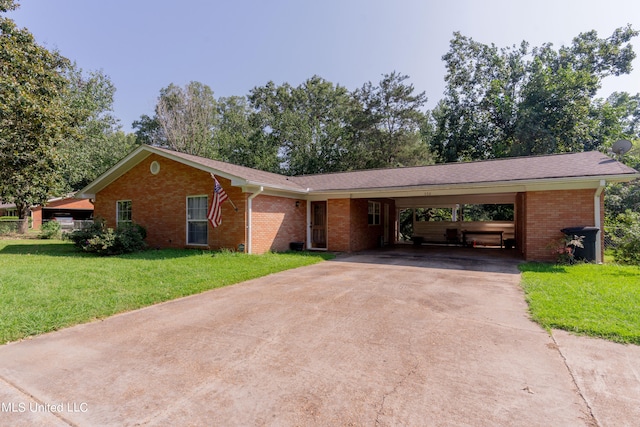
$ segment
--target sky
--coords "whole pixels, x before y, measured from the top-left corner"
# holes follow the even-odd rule
[[[640,0],[543,0],[529,1],[507,0],[234,0],[183,0],[179,2],[163,0],[20,0],[20,9],[8,15],[20,27],[26,27],[42,46],[58,50],[86,72],[100,70],[108,76],[116,88],[114,111],[124,131],[130,132],[132,122],[144,114],[152,116],[160,90],[172,83],[181,86],[197,81],[210,86],[217,97],[248,95],[251,89],[271,81],[296,86],[315,75],[353,91],[367,82],[378,83],[383,75],[395,71],[408,75],[417,92],[425,92],[428,98],[427,108],[433,108],[443,96],[445,71],[442,56],[449,51],[449,43],[455,31],[482,43],[505,47],[520,44],[524,39],[533,47],[549,42],[557,48],[569,44],[579,33],[596,30],[601,38],[609,37],[615,29],[629,24],[640,31]],[[606,98],[612,91],[640,92],[640,59],[636,58],[631,75],[606,78],[600,95]],[[640,57],[640,36],[631,41]]]

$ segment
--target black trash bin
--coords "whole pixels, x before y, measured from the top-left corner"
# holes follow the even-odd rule
[[[575,259],[590,262],[596,261],[596,244],[600,244],[597,241],[597,234],[600,228],[594,227],[568,227],[562,229],[561,232],[568,236],[584,236],[583,242],[583,248],[576,247],[574,253]]]

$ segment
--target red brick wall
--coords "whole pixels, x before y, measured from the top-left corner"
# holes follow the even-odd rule
[[[332,251],[349,252],[375,248],[379,246],[380,238],[384,233],[384,204],[389,203],[389,239],[393,242],[393,226],[395,219],[395,205],[392,199],[329,199],[328,204],[328,249]],[[368,200],[381,202],[381,225],[368,225]]]
[[[42,208],[43,207],[40,206],[33,208],[31,212],[32,222],[32,228],[36,230],[39,230],[42,225]]]
[[[263,253],[269,251],[288,251],[290,242],[306,242],[306,202],[302,200],[274,196],[258,195],[252,202],[252,253]],[[300,203],[296,208],[296,201]]]
[[[50,203],[47,203],[46,208],[74,209],[78,209],[89,210],[93,209],[93,205],[89,199],[75,199],[68,198],[60,200],[54,201]]]
[[[380,225],[368,225],[368,199],[357,199],[352,201],[351,218],[351,251],[358,251],[368,249],[372,249],[380,246],[380,238],[384,233],[384,204],[390,201],[378,199],[372,199],[371,201],[380,202]],[[391,204],[389,213],[391,217],[395,211],[395,206]],[[390,228],[391,230],[393,221],[390,217]]]
[[[329,199],[327,205],[328,214],[327,217],[327,240],[328,250],[339,252],[351,252],[350,240],[351,220],[351,199]]]
[[[566,227],[581,226],[594,226],[594,201],[595,189],[590,189],[580,190],[529,192],[524,194],[524,211],[526,227],[524,239],[524,256],[526,260],[555,261],[556,257],[549,246],[554,241],[564,237],[560,230]]]
[[[121,200],[132,200],[132,221],[147,228],[147,242],[150,247],[186,247],[186,196],[207,195],[210,203],[213,187],[213,181],[210,174],[154,154],[145,159],[96,195],[94,217],[106,219],[108,227],[116,227],[116,201]],[[209,225],[208,238],[209,248],[214,249],[225,247],[235,249],[238,244],[245,242],[245,195],[239,188],[231,187],[229,179],[217,178],[238,209],[236,213],[229,201],[222,203],[222,224],[215,229]],[[160,172],[156,175],[150,174],[150,163],[155,160],[160,164]]]

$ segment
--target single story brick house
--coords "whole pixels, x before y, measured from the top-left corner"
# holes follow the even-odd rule
[[[457,206],[464,203],[513,204],[514,220],[502,225],[515,243],[515,247],[524,260],[554,260],[549,248],[550,241],[562,237],[561,228],[588,225],[602,229],[604,218],[603,191],[606,183],[631,181],[640,177],[636,171],[599,152],[588,152],[484,161],[289,177],[151,146],[142,145],[75,195],[79,198],[89,198],[93,201],[95,217],[103,217],[109,226],[131,221],[146,227],[148,244],[152,247],[199,248],[242,248],[249,253],[287,250],[292,242],[301,242],[306,249],[352,252],[395,243],[399,235],[397,218],[401,209],[430,206]],[[206,210],[212,198],[214,183],[213,173],[230,198],[222,204],[222,224],[215,228],[207,223]],[[602,257],[602,233],[598,232],[597,259]],[[448,227],[464,228],[468,225],[453,218]]]

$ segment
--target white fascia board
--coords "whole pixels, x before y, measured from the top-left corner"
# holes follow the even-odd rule
[[[283,198],[288,198],[294,200],[307,200],[306,195],[298,193],[294,193],[286,191],[281,191],[273,189],[267,187],[243,186],[242,189],[243,193],[253,193],[257,192],[259,188],[264,188],[260,195],[280,197]]]
[[[392,187],[355,190],[350,189],[335,191],[311,191],[307,200],[321,200],[345,198],[385,198],[420,197],[472,194],[513,193],[532,191],[544,191],[598,188],[601,180],[617,182],[621,182],[623,177],[626,182],[638,177],[624,175],[618,176],[565,178],[561,179],[547,179],[505,182],[495,182],[471,184],[460,184],[425,186],[410,187],[406,188],[400,187]]]
[[[245,191],[252,192],[251,188],[256,189],[254,188],[264,187],[264,192],[278,193],[287,197],[298,197],[309,194],[309,189],[298,189],[286,187],[252,181],[246,180],[242,190]],[[247,190],[244,189],[247,188]]]

